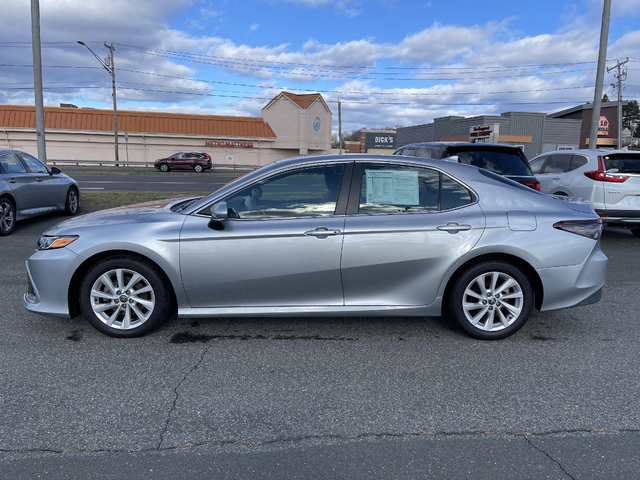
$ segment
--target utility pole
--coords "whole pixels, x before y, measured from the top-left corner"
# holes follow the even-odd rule
[[[116,166],[119,166],[118,136],[117,121],[117,112],[116,91],[115,74],[114,57],[113,53],[115,49],[112,43],[108,45],[105,41],[104,46],[108,48],[110,53],[108,58],[109,64],[108,66],[88,45],[81,41],[77,41],[77,43],[87,48],[107,72],[111,75],[112,81],[113,115],[114,113],[114,128],[115,150],[115,156]]]
[[[622,66],[626,64],[629,60],[628,58],[622,62],[618,60],[616,65],[610,68],[607,68],[607,73],[613,70],[617,69],[617,73],[614,76],[618,82],[610,84],[615,88],[617,88],[618,98],[618,109],[617,113],[618,119],[618,126],[617,147],[618,149],[622,148],[622,132],[623,128],[622,119],[623,108],[622,101],[622,89],[623,91],[622,83],[627,77],[627,73],[626,69],[622,70]]]
[[[597,148],[597,141],[599,121],[605,69],[606,65],[606,58],[610,18],[611,0],[604,0],[600,39],[599,51],[596,81],[590,129],[589,144],[589,148],[593,149]]]
[[[338,100],[338,106],[339,126],[339,154],[342,155],[343,151],[342,129],[341,114],[341,103],[339,99]]]
[[[114,125],[115,147],[115,155],[116,167],[118,167],[119,157],[118,136],[117,113],[116,90],[115,72],[114,59],[114,50],[113,43],[109,44],[108,45],[105,41],[104,46],[108,48],[110,53],[109,57],[110,61],[110,72],[112,79],[112,93],[113,103]]]
[[[32,45],[34,86],[36,119],[36,129],[38,157],[41,162],[47,164],[45,136],[45,123],[44,118],[43,95],[42,65],[41,56],[40,19],[39,0],[31,0]]]

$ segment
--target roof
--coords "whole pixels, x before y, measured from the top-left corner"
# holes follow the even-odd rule
[[[283,96],[287,97],[290,100],[302,109],[308,109],[318,98],[329,112],[331,111],[326,104],[321,94],[317,93],[309,94],[296,94],[284,91],[274,97],[263,109],[267,108],[271,105],[278,99]]]
[[[572,107],[549,114],[548,117],[554,117],[552,118],[560,117],[566,115],[583,110],[589,110],[593,109],[593,103],[587,103]],[[617,107],[618,103],[616,102],[605,102],[601,104],[601,108]],[[627,105],[628,101],[623,101],[623,105]]]
[[[249,137],[276,138],[275,134],[263,117],[246,117],[199,115],[134,111],[118,111],[118,129],[123,132],[205,135],[227,137]],[[113,110],[107,110],[49,107],[45,107],[45,127],[49,129],[113,131]],[[0,127],[35,128],[35,107],[26,106],[0,105]]]

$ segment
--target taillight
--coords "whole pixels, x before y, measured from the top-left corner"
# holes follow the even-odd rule
[[[603,224],[602,220],[599,217],[598,219],[586,220],[570,220],[557,222],[553,226],[554,228],[590,238],[595,240],[599,238],[602,232]]]
[[[584,175],[594,180],[598,181],[619,183],[624,182],[630,177],[628,176],[613,176],[605,171],[604,162],[602,156],[598,156],[598,170],[594,171],[590,171],[584,172]]]
[[[537,181],[524,181],[523,184],[536,190],[536,191],[540,191],[540,183]]]

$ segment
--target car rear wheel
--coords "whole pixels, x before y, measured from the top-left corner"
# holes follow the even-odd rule
[[[194,171],[197,173],[201,173],[204,170],[202,165],[198,164],[197,163],[194,167]]]
[[[472,266],[461,275],[455,283],[449,299],[450,310],[458,323],[467,333],[476,338],[490,340],[495,340],[505,338],[515,333],[525,324],[529,317],[533,306],[533,292],[529,280],[517,267],[509,263],[498,261],[485,261]]]
[[[16,217],[14,203],[9,199],[5,197],[0,198],[0,236],[5,236],[11,234],[15,226]]]
[[[169,172],[170,170],[170,168],[168,164],[167,163],[163,163],[159,165],[159,170],[162,172]]]
[[[631,229],[631,232],[635,237],[640,238],[640,227],[636,227]]]
[[[77,189],[75,187],[71,187],[68,192],[65,204],[65,213],[68,215],[76,215],[79,209],[79,197]]]
[[[80,290],[82,312],[91,325],[99,331],[109,336],[125,338],[142,336],[156,328],[168,317],[171,300],[170,291],[161,274],[153,264],[128,256],[114,256],[101,261],[92,267],[83,279]]]

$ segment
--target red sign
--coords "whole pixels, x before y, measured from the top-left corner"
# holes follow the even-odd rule
[[[228,147],[249,148],[253,148],[253,142],[248,142],[226,141],[213,140],[211,141],[205,141],[205,146],[210,147]]]
[[[609,136],[609,128],[610,124],[609,119],[605,116],[600,116],[599,119],[598,133],[596,134],[599,136]]]

